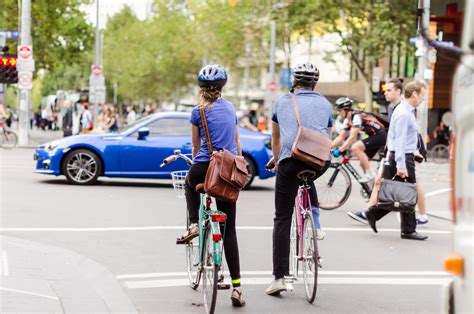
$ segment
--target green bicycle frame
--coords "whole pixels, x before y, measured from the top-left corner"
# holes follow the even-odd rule
[[[210,230],[211,234],[209,236],[217,235],[221,235],[220,227],[219,224],[221,223],[212,221],[211,214],[224,214],[221,212],[216,210],[212,210],[210,207],[211,201],[210,197],[206,196],[205,194],[201,194],[201,200],[199,212],[199,220],[198,224],[199,230],[199,255],[201,263],[204,264],[204,237],[204,231],[209,223],[211,227]],[[213,240],[213,250],[214,264],[220,266],[222,263],[223,237],[219,240]],[[224,235],[225,233],[225,226],[224,228]]]

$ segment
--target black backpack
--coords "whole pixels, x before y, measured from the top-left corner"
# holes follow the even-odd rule
[[[354,114],[359,114],[363,113],[374,117],[383,125],[386,130],[388,130],[389,126],[390,123],[389,123],[388,119],[380,114],[373,113],[369,112],[361,111],[356,110],[355,112],[354,110]]]

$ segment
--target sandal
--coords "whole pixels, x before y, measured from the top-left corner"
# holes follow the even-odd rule
[[[232,292],[231,297],[232,305],[238,307],[243,307],[246,303],[246,302],[242,297],[242,291],[239,289],[234,288]]]
[[[196,223],[192,223],[194,224],[191,224],[182,236],[176,240],[176,244],[186,244],[199,235],[199,229],[197,224]]]

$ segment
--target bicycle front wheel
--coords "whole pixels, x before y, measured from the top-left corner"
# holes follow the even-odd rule
[[[9,149],[16,147],[17,143],[17,136],[14,132],[8,131],[4,131],[4,132],[2,135],[1,144],[2,148]]]
[[[319,255],[318,248],[314,226],[313,218],[311,214],[306,214],[304,221],[303,228],[303,233],[302,237],[303,243],[303,268],[302,266],[303,274],[303,281],[304,283],[306,296],[309,303],[313,303],[316,296],[318,276],[318,263]]]
[[[298,245],[299,237],[298,233],[298,229],[296,211],[299,209],[295,209],[292,218],[291,228],[290,235],[290,254],[289,258],[290,272],[290,276],[293,276],[296,280],[298,276],[298,252],[299,254]]]
[[[325,173],[314,182],[318,196],[319,204],[319,208],[326,210],[333,210],[343,205],[347,200],[351,192],[352,184],[351,179],[347,170],[341,167],[340,164],[331,164]]]
[[[199,285],[201,277],[201,272],[199,268],[200,257],[199,252],[199,236],[186,245],[186,262],[189,282],[192,289],[196,290]],[[186,211],[186,223],[187,229],[190,224],[188,211]]]
[[[203,263],[202,267],[203,277],[203,286],[204,304],[206,313],[214,313],[215,309],[217,295],[218,283],[218,279],[219,265],[214,264],[214,252],[213,241],[211,232],[211,228],[209,225],[205,230]]]

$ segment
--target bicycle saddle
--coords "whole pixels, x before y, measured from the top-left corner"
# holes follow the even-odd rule
[[[204,194],[205,193],[204,190],[204,183],[200,183],[196,186],[195,190],[196,188],[196,191]]]
[[[303,170],[297,174],[298,179],[305,181],[311,180],[315,178],[316,176],[316,172],[311,170]]]

